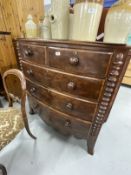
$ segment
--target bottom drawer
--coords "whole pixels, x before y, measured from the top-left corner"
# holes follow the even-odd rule
[[[76,119],[71,117],[71,116],[65,114],[51,108],[47,106],[41,102],[37,100],[33,97],[28,94],[30,105],[34,110],[34,111],[38,113],[43,120],[48,124],[55,128],[56,129],[60,132],[66,135],[73,135],[79,138],[83,139],[87,139],[88,137],[88,133],[91,126],[91,122],[84,121],[80,119]]]

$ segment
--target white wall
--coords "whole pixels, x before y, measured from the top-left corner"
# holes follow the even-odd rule
[[[45,5],[47,5],[51,4],[51,0],[44,0]]]
[[[44,0],[44,5],[45,11],[48,11],[50,9],[51,1],[52,0]]]
[[[51,0],[44,0],[44,5],[47,12],[48,10],[49,9],[51,4]],[[75,3],[75,0],[70,0],[71,3]],[[61,1],[62,0],[60,0],[60,1]]]
[[[51,4],[51,0],[44,0],[45,4],[46,5],[47,5]],[[74,0],[69,1],[72,3],[73,3],[76,1]]]

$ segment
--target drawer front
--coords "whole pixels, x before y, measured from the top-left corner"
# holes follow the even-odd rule
[[[52,126],[56,129],[62,133],[66,135],[72,134],[80,138],[87,139],[89,130],[91,126],[91,122],[83,121],[79,119],[75,118],[73,118],[70,116],[53,109],[47,106],[39,101],[35,99],[29,95],[29,99],[31,106],[40,116],[46,123]]]
[[[78,51],[71,49],[66,49],[49,47],[47,50],[48,60],[48,65],[57,69],[63,70],[70,73],[74,73],[79,75],[90,76],[101,78],[104,78],[106,75],[108,71],[109,65],[110,67],[110,62],[112,57],[112,53],[99,52],[84,50],[82,51],[78,50]]]
[[[89,121],[93,121],[94,116],[97,105],[97,103],[90,102],[88,101],[84,101],[73,98],[70,96],[66,96],[63,94],[59,94],[55,92],[51,91],[48,89],[37,85],[29,81],[27,81],[27,89],[30,94],[44,103],[53,108],[65,113],[81,119]]]
[[[30,62],[44,65],[45,63],[45,47],[40,46],[36,45],[32,45],[30,44],[28,45],[24,44],[20,44],[20,50],[23,61],[24,60],[30,61]]]
[[[26,63],[27,64],[23,63],[23,68],[25,76],[29,78],[29,79],[46,87],[49,87],[58,91],[74,95],[78,97],[80,97],[95,101],[98,101],[104,84],[104,80],[101,80],[97,79],[73,76],[69,74],[66,74],[48,69],[44,68],[43,68]]]

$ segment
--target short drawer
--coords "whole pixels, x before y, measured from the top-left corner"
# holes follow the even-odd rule
[[[74,73],[79,75],[90,76],[101,78],[104,78],[107,74],[110,63],[112,57],[112,53],[100,52],[92,51],[88,50],[84,50],[66,49],[49,47],[47,50],[48,60],[48,65],[57,69],[63,70],[70,73]]]
[[[26,77],[33,81],[42,85],[46,87],[49,87],[60,92],[71,94],[77,96],[75,97],[85,98],[91,100],[98,101],[104,84],[104,80],[97,79],[84,77],[76,76],[69,74],[67,74],[49,69],[40,67],[39,66],[35,66],[31,64],[25,63],[23,61],[23,70]]]
[[[36,63],[42,65],[40,64],[44,65],[45,63],[45,49],[44,45],[42,48],[42,46],[34,45],[28,44],[30,45],[26,44],[20,44],[20,52],[23,60],[25,60],[29,61],[33,63]]]
[[[70,135],[71,134],[75,135],[75,136],[80,138],[87,139],[89,131],[91,126],[91,122],[84,121],[80,119],[75,118],[63,113],[53,109],[53,108],[50,107],[37,100],[29,95],[29,100],[30,100],[32,104],[32,108],[34,106],[36,107],[34,108],[36,111],[45,122],[53,127],[62,133],[66,135]]]
[[[86,101],[71,97],[72,96],[66,96],[66,95],[54,92],[48,89],[35,84],[30,81],[27,81],[27,89],[30,94],[44,103],[53,108],[65,113],[81,119],[89,121],[93,121],[93,120],[97,105],[97,103],[89,102],[91,101]]]

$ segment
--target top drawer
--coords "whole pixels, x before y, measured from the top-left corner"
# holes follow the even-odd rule
[[[30,61],[34,63],[41,64],[45,64],[45,47],[40,46],[36,45],[26,44],[20,44],[20,50],[22,58],[22,59]]]
[[[101,78],[103,78],[107,75],[108,69],[109,68],[113,52],[112,54],[110,51],[110,53],[94,51],[86,50],[65,49],[62,48],[49,47],[47,50],[48,60],[48,65],[55,68],[66,71],[67,72],[74,73],[79,75],[90,76]]]

